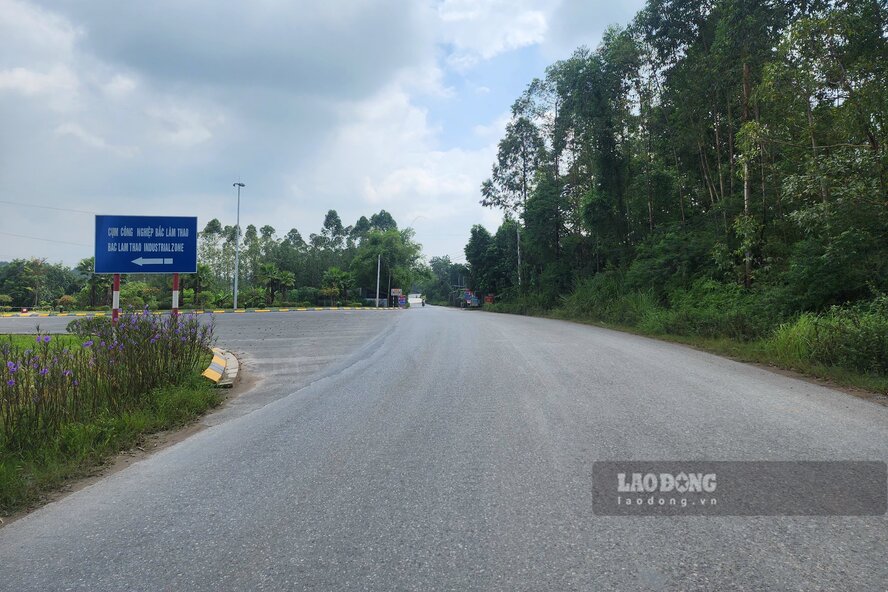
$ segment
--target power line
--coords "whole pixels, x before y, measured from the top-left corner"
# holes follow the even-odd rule
[[[96,212],[74,209],[51,206],[24,203],[5,200],[0,200],[0,204],[5,204],[23,207],[27,207],[45,209],[60,211],[80,213],[91,215],[95,215]],[[42,238],[37,240],[43,240]]]
[[[17,234],[5,232],[0,231],[0,235],[12,236],[13,237],[28,239],[42,241],[54,243],[64,244],[87,247],[91,247],[94,245],[89,245],[81,243],[72,242],[68,241],[63,241],[38,237]]]

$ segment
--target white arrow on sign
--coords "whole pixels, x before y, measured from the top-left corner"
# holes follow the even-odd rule
[[[145,258],[139,257],[131,262],[139,266],[148,265],[169,265],[173,264],[173,258]]]

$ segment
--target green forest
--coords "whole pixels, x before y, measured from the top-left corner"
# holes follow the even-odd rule
[[[498,297],[494,310],[552,314],[635,327],[645,332],[764,341],[824,364],[888,374],[888,162],[888,10],[880,0],[811,1],[651,0],[627,27],[609,27],[597,49],[580,48],[568,59],[551,64],[515,101],[490,176],[481,186],[482,204],[505,212],[505,222],[492,234],[477,224],[465,249],[472,289]]]

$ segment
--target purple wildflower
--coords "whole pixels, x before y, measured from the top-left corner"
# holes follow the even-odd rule
[[[42,368],[40,371],[40,375],[43,376],[45,376],[50,371],[46,368]]]
[[[6,384],[11,387],[16,385],[15,381],[13,379],[9,379]]]
[[[85,348],[88,348],[92,346],[94,342],[91,340],[89,340],[85,342],[81,345]]]
[[[8,360],[7,364],[7,368],[10,373],[14,373],[17,371],[18,367],[14,362]]]
[[[51,340],[51,336],[49,335],[45,335],[43,338],[43,342],[45,343],[49,343]]]
[[[73,379],[73,386],[77,386],[79,385],[79,381],[75,379],[74,381]]]
[[[62,373],[63,376],[68,377],[73,375],[73,372],[70,370],[64,370]]]

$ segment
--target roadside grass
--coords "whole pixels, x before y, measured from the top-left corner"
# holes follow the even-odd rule
[[[873,393],[888,394],[888,375],[864,370],[862,366],[852,367],[820,362],[812,353],[812,345],[819,342],[811,335],[814,331],[811,317],[802,316],[795,322],[781,325],[765,337],[746,340],[728,337],[716,337],[670,333],[664,331],[656,324],[642,323],[638,326],[600,321],[587,314],[580,314],[562,307],[546,311],[535,307],[524,307],[486,306],[488,311],[541,317],[564,320],[606,328],[681,344],[743,362],[756,363],[795,372],[810,377],[827,381],[838,386],[855,388]]]
[[[830,366],[814,362],[804,357],[788,356],[776,349],[774,341],[770,339],[762,339],[745,342],[729,338],[706,338],[702,337],[646,333],[633,328],[622,327],[618,329],[688,346],[743,362],[756,363],[795,372],[807,376],[830,382],[840,386],[855,388],[875,393],[888,394],[888,376],[870,374],[837,366]]]
[[[91,474],[111,457],[119,452],[139,445],[147,435],[176,428],[188,424],[221,402],[222,395],[196,371],[180,385],[153,389],[138,404],[118,413],[105,409],[89,420],[67,423],[52,437],[35,446],[20,450],[0,449],[0,514],[9,514],[39,501],[43,495],[62,486],[69,480]],[[211,354],[206,355],[206,366],[211,361]]]
[[[69,335],[32,335],[0,336],[0,514],[12,512],[36,501],[42,493],[62,484],[66,479],[88,473],[110,455],[136,444],[147,434],[183,425],[219,402],[221,398],[199,374],[212,360],[213,323],[202,323],[192,315],[158,317],[146,310],[126,312],[115,326],[109,318],[79,318],[67,326]]]
[[[10,346],[24,348],[35,345],[36,337],[34,334],[4,334],[0,336],[0,343],[8,343]],[[58,334],[52,336],[60,345],[72,347],[80,345],[79,339],[76,335],[64,334]]]

